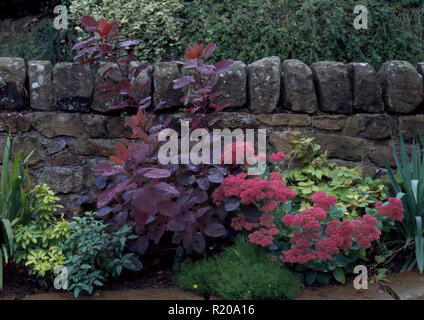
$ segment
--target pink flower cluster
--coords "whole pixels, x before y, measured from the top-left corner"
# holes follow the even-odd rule
[[[277,152],[279,153],[275,153],[270,156],[270,161],[273,161],[278,162],[283,160],[284,158],[285,160],[285,156],[284,152]]]
[[[235,230],[240,231],[244,229],[251,232],[254,228],[259,228],[249,234],[248,238],[251,243],[259,245],[265,247],[274,244],[274,237],[279,234],[279,230],[273,222],[274,218],[271,214],[263,214],[260,218],[259,223],[251,222],[247,220],[244,214],[240,214],[233,218],[231,222],[231,225]]]
[[[230,175],[226,177],[222,183],[214,192],[212,196],[214,203],[218,205],[227,197],[233,196],[237,197],[245,204],[252,204],[257,202],[255,201],[263,201],[264,203],[261,209],[264,212],[269,212],[274,210],[277,205],[277,201],[286,202],[287,200],[295,197],[295,192],[287,187],[282,181],[282,174],[275,172],[270,175],[270,180],[266,180],[260,177],[257,177],[246,179],[246,173],[241,173],[237,175]]]
[[[373,240],[378,240],[381,234],[380,230],[376,227],[377,219],[369,214],[364,215],[361,220],[332,220],[328,222],[323,221],[327,218],[327,211],[329,207],[335,204],[336,200],[333,196],[328,196],[323,192],[319,192],[314,194],[311,198],[315,203],[314,207],[303,211],[295,215],[284,215],[283,220],[284,224],[289,227],[293,227],[295,231],[293,236],[290,241],[293,245],[288,251],[283,251],[280,258],[283,262],[292,263],[299,263],[303,264],[317,259],[322,260],[328,260],[332,259],[334,255],[352,247],[352,239],[355,239],[358,244],[365,248],[369,248]]]
[[[377,210],[377,214],[381,215],[385,215],[392,219],[394,221],[399,221],[399,222],[403,221],[404,216],[403,214],[404,210],[403,208],[402,201],[398,199],[394,198],[389,198],[388,201],[390,203],[385,206],[382,206],[382,202],[377,202],[375,206]]]
[[[319,207],[326,211],[327,211],[329,207],[335,205],[337,200],[335,196],[327,196],[325,192],[321,191],[322,192],[317,192],[313,194],[310,198],[315,204],[315,207]]]

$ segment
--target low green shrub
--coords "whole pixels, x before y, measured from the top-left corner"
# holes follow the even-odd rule
[[[184,2],[184,31],[182,37],[182,43],[214,41],[219,49],[215,55],[215,59],[232,58],[249,63],[267,56],[275,55],[283,59],[297,58],[308,64],[322,60],[332,60],[345,62],[366,61],[378,68],[384,61],[396,59],[409,61],[413,63],[424,58],[424,41],[422,31],[424,24],[424,10],[417,1],[408,1],[365,0],[359,3],[346,0],[305,0],[301,1],[283,0],[194,0]],[[368,30],[356,30],[353,25],[356,15],[353,10],[357,4],[365,5],[368,10]]]
[[[8,56],[23,57],[26,61],[35,60],[49,60],[54,64],[58,62],[71,61],[73,56],[71,50],[72,46],[76,43],[78,32],[70,25],[68,29],[62,30],[64,29],[58,30],[54,28],[52,21],[48,20],[41,20],[36,26],[34,32],[19,34],[9,42],[6,54]]]
[[[126,40],[127,38],[136,39],[140,42],[135,49],[135,57],[139,60],[147,60],[152,61],[169,59],[169,50],[177,44],[181,44],[180,39],[184,21],[180,19],[180,14],[183,8],[180,0],[130,0],[126,1],[114,0],[105,1],[91,0],[73,0],[70,9],[72,16],[72,20],[77,26],[78,30],[82,31],[82,26],[79,20],[81,16],[87,15],[92,16],[97,20],[104,18],[109,21],[115,21],[119,22],[119,30],[120,36],[119,40]],[[180,56],[180,50],[177,55]]]
[[[367,61],[377,68],[386,60],[406,60],[415,63],[424,59],[424,39],[422,31],[424,26],[424,11],[420,0],[402,1],[365,0],[360,3],[368,8],[368,29],[356,30],[353,25],[354,19],[359,15],[354,13],[354,9],[357,4],[347,0],[304,0],[300,1],[286,0],[163,0],[146,1],[134,0],[124,2],[117,0],[102,1],[94,0],[73,0],[70,9],[73,15],[72,19],[78,26],[80,15],[91,15],[98,19],[104,16],[108,21],[116,20],[121,24],[120,33],[123,39],[127,37],[141,40],[135,53],[136,59],[154,61],[176,59],[185,48],[187,43],[205,43],[211,41],[217,44],[218,49],[214,57],[217,61],[229,58],[250,63],[267,56],[275,55],[283,59],[297,58],[308,64],[322,60],[332,60],[346,62],[358,62]]]
[[[58,202],[59,200],[50,189],[47,184],[44,183],[35,187],[33,191],[35,198],[35,202],[31,212],[33,215],[34,219],[25,224],[19,224],[14,229],[15,246],[14,257],[14,262],[24,264],[27,268],[29,274],[34,276],[41,285],[46,287],[51,284],[54,278],[54,269],[62,264],[65,259],[64,253],[60,248],[68,236],[68,222],[62,218],[59,221],[54,215],[57,210],[63,208]]]
[[[93,292],[94,286],[102,286],[109,277],[118,277],[121,273],[124,267],[128,269],[134,269],[134,265],[130,258],[134,255],[131,253],[124,253],[124,249],[128,239],[134,239],[134,236],[129,235],[132,228],[126,225],[120,229],[111,233],[106,230],[107,225],[100,221],[95,219],[93,213],[88,212],[82,217],[74,217],[74,221],[69,224],[69,236],[61,248],[66,257],[63,266],[67,268],[69,285],[67,289],[74,292],[74,296],[78,298],[79,292],[86,291],[90,294]]]
[[[185,290],[195,291],[201,294],[216,295],[224,299],[294,299],[301,287],[301,282],[300,278],[287,269],[282,267],[276,262],[272,261],[265,251],[250,243],[243,237],[239,237],[234,245],[226,247],[223,251],[215,256],[192,263],[184,265],[181,270],[177,272],[174,282]]]

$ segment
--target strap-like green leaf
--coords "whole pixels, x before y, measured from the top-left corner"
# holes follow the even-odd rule
[[[424,267],[424,243],[422,233],[422,219],[420,216],[416,217],[416,225],[415,246],[415,252],[417,264],[421,274],[423,273]]]

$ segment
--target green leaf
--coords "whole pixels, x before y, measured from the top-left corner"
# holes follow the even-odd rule
[[[313,271],[308,271],[305,278],[306,284],[311,285],[316,281],[317,277],[317,272]]]
[[[333,269],[333,275],[335,279],[339,282],[343,284],[345,284],[345,274],[343,270],[341,268],[337,267],[334,271]]]
[[[424,267],[424,242],[422,234],[422,219],[419,215],[417,218],[416,216],[416,229],[417,227],[415,238],[415,247],[416,261],[421,274],[423,273]]]
[[[319,284],[324,285],[328,285],[330,280],[330,277],[322,273],[319,273],[317,276],[317,280]]]

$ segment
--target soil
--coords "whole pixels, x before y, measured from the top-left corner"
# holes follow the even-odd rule
[[[126,270],[124,270],[118,279],[112,279],[105,284],[100,290],[114,290],[137,289],[160,288],[170,288],[175,287],[172,281],[172,277],[174,273],[170,267],[166,265],[159,264],[138,272],[133,272]],[[27,296],[37,294],[45,293],[64,292],[55,290],[53,286],[46,288],[41,287],[38,283],[34,281],[34,278],[28,275],[24,269],[14,264],[8,264],[5,269],[3,290],[0,294],[0,299],[23,299]]]

